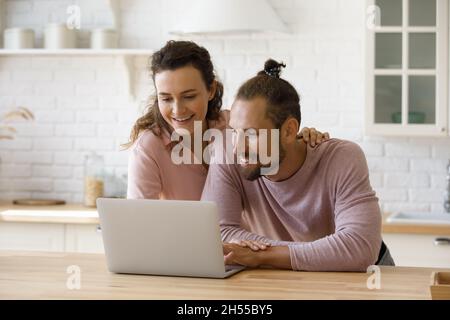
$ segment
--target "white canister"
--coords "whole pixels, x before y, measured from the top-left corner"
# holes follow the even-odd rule
[[[118,44],[118,39],[117,32],[113,29],[94,29],[91,33],[91,48],[94,49],[106,49],[117,48]]]
[[[76,48],[76,29],[70,29],[64,24],[53,23],[47,25],[45,29],[44,38],[44,47],[47,49],[57,49]]]
[[[34,43],[35,35],[33,29],[19,28],[10,28],[4,30],[4,49],[23,49],[34,48]]]

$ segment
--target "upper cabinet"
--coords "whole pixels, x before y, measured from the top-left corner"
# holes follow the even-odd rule
[[[366,61],[366,133],[375,135],[420,136],[444,136],[448,134],[449,113],[448,96],[448,0],[368,0],[367,4]]]

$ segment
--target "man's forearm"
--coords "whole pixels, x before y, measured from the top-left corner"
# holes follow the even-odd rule
[[[269,266],[281,269],[292,269],[289,247],[287,247],[295,242],[274,240],[252,233],[240,228],[229,226],[221,226],[222,240],[225,242],[229,242],[233,240],[251,240],[269,243],[271,246],[266,249],[254,253],[258,262],[257,264],[261,266]]]
[[[284,269],[292,269],[289,248],[286,246],[273,246],[275,247],[270,247],[265,250],[257,252],[260,254],[260,266],[270,266],[275,268]]]
[[[276,240],[270,239],[264,236],[252,233],[244,229],[231,226],[221,226],[221,233],[223,242],[230,242],[234,240],[252,240],[256,241],[269,243],[273,246],[287,246],[294,243],[293,242],[287,241]]]

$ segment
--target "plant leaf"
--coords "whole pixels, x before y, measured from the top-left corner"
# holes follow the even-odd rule
[[[4,122],[10,121],[14,119],[19,119],[21,118],[26,120],[30,120],[34,119],[34,115],[31,112],[31,111],[24,107],[19,107],[15,110],[11,111],[5,114],[2,118]]]
[[[34,120],[35,118],[33,114],[30,110],[25,107],[21,107],[21,106],[17,108],[22,111],[23,111],[23,112],[27,117],[27,119],[32,119]]]
[[[5,121],[9,121],[20,118],[27,119],[25,115],[21,112],[17,111],[12,111],[5,114],[3,118]]]
[[[17,130],[13,127],[9,126],[5,126],[5,127],[0,128],[3,130],[5,130],[13,133],[17,133]]]

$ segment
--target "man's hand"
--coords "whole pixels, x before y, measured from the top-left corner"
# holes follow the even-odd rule
[[[288,247],[282,246],[268,247],[264,250],[253,251],[252,249],[233,243],[223,243],[223,251],[225,264],[237,264],[255,268],[263,265],[281,269],[292,269]]]
[[[263,242],[252,240],[242,240],[234,239],[229,242],[232,243],[240,245],[242,247],[247,247],[254,251],[265,250],[269,247],[271,246],[271,244],[267,242]]]
[[[224,258],[225,264],[237,264],[245,266],[257,268],[260,264],[260,256],[261,252],[257,251],[254,251],[248,247],[244,247],[239,244],[233,243],[224,243],[223,248]]]

